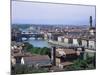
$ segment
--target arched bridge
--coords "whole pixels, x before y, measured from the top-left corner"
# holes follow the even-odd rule
[[[44,34],[36,32],[32,32],[26,31],[28,32],[22,32],[21,34],[21,38],[25,38],[30,39],[28,38],[34,37],[35,39],[40,38],[44,39]]]

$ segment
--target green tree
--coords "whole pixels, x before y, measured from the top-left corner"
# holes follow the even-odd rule
[[[70,70],[82,70],[95,69],[95,64],[94,66],[96,59],[95,61],[95,56],[91,57],[88,56],[86,60],[78,59],[72,62],[75,63],[71,65],[66,67],[65,70],[69,71]]]
[[[25,45],[25,49],[26,51],[30,51],[33,47],[34,46],[26,42],[23,44]]]

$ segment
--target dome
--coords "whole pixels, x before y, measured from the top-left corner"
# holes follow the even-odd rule
[[[32,26],[28,28],[30,29],[28,30],[34,30],[33,26]]]

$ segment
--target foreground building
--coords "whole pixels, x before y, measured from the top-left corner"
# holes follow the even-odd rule
[[[79,55],[78,55],[76,51],[72,49],[63,49],[65,48],[61,49],[57,48],[59,49],[56,49],[56,65],[60,67],[58,68],[63,68],[69,65],[73,64],[73,60],[77,59]]]

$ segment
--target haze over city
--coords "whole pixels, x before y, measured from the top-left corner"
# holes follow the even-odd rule
[[[95,6],[91,6],[75,5],[71,5],[57,4],[41,3],[29,2],[13,1],[12,2],[12,24],[59,24],[68,25],[66,24],[71,25],[89,25],[89,17],[92,16],[93,20],[93,25],[95,25]]]

